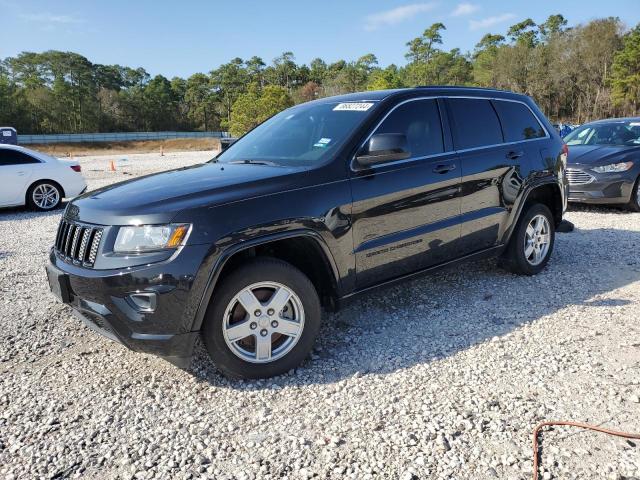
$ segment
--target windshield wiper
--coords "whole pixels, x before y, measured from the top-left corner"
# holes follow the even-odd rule
[[[273,162],[264,160],[254,160],[247,159],[243,160],[237,160],[231,161],[228,163],[233,164],[247,164],[260,165],[277,166],[277,164]]]

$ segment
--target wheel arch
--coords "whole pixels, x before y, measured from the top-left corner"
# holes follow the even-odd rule
[[[554,222],[556,227],[561,223],[564,209],[564,205],[561,187],[554,181],[544,181],[531,186],[523,193],[520,201],[515,209],[513,210],[510,225],[505,235],[504,244],[508,243],[523,213],[530,204],[534,203],[541,203],[547,206],[552,213],[554,218]]]
[[[28,205],[29,203],[29,195],[31,191],[37,184],[42,183],[46,183],[48,182],[56,185],[60,189],[61,195],[61,200],[65,198],[66,194],[64,189],[60,182],[49,178],[37,178],[39,179],[32,180],[29,185],[26,189],[25,194],[25,204]]]
[[[318,292],[323,306],[329,310],[336,310],[340,286],[340,278],[336,264],[328,247],[320,234],[311,230],[296,230],[252,239],[233,246],[222,252],[212,267],[205,289],[197,309],[192,330],[200,330],[215,293],[217,287],[220,283],[235,267],[249,259],[261,256],[267,256],[281,259],[291,264],[303,272],[311,281]],[[308,249],[312,249],[313,254],[309,254]]]

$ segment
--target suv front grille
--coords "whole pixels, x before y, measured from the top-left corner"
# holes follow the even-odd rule
[[[88,267],[93,267],[97,254],[103,232],[102,228],[89,225],[72,222],[63,218],[60,223],[58,230],[54,247],[55,251],[67,262]]]
[[[596,179],[593,176],[587,173],[580,170],[567,168],[566,172],[567,178],[570,185],[582,185],[590,183]]]

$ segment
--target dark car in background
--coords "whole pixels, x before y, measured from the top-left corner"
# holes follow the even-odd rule
[[[563,138],[570,149],[567,172],[569,183],[569,201],[578,203],[601,204],[615,204],[624,205],[635,211],[640,211],[640,118],[622,118],[596,121],[582,125]]]
[[[555,232],[566,207],[566,146],[531,98],[508,92],[471,88],[425,87],[352,94],[304,103],[277,114],[232,144],[212,162],[138,178],[88,193],[68,203],[51,250],[47,270],[52,291],[75,310],[90,327],[132,349],[159,355],[181,366],[188,365],[197,338],[201,336],[213,361],[227,376],[252,378],[279,375],[299,365],[311,350],[321,323],[321,309],[334,310],[348,299],[382,285],[464,261],[497,256],[504,267],[517,274],[532,275],[543,270],[553,251]]]

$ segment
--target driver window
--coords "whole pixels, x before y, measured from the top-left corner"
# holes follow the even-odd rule
[[[437,101],[434,99],[410,101],[399,106],[387,117],[374,133],[378,134],[385,133],[405,134],[411,153],[411,158],[417,158],[444,152],[443,135]]]

